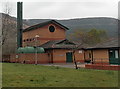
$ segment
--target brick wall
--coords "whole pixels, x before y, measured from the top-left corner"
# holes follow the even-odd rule
[[[51,50],[50,53],[38,53],[37,56],[38,63],[66,63],[66,53],[68,52],[72,52],[72,50],[66,49],[53,49],[55,50]],[[29,53],[27,54],[11,54],[10,58],[10,62],[14,62],[25,63],[23,62],[27,63],[30,63],[31,64],[35,63],[36,57],[35,59],[35,54],[33,53]],[[76,50],[75,53],[75,58],[77,62],[82,62],[83,64],[84,60],[84,51],[83,50]],[[82,51],[82,54],[81,52]],[[74,60],[73,61],[74,63]]]
[[[86,50],[85,53],[85,60],[89,60],[90,59],[92,63],[92,59],[93,61],[93,63],[96,64],[109,64],[109,58],[108,49],[94,49],[92,50]]]
[[[66,63],[66,53],[68,52],[72,52],[72,50],[68,49],[55,49],[53,52],[53,62],[56,63]],[[77,50],[75,52],[75,58],[77,62],[82,62],[83,64],[84,60],[84,50]],[[82,53],[80,52],[82,51]],[[73,61],[74,63],[74,60]]]
[[[36,59],[35,54],[30,53],[28,54],[11,54],[10,61],[11,62],[25,63],[34,64]],[[49,63],[49,58],[47,53],[38,53],[37,56],[37,60],[39,64],[42,63]],[[18,55],[18,59],[17,57]]]
[[[108,51],[108,49],[100,49],[96,50],[93,50],[93,57],[97,59],[100,58],[109,58]]]
[[[54,49],[53,52],[53,63],[66,63],[66,50],[64,49]]]
[[[77,62],[84,63],[85,59],[84,61],[84,50],[76,50],[75,53],[75,57]]]
[[[42,27],[34,30],[28,31],[23,33],[23,40],[30,39],[31,38],[35,38],[35,35],[39,35],[40,37],[39,36],[38,41],[37,45],[43,44],[51,40],[61,40],[66,38],[65,34],[65,30],[62,28],[61,28],[58,26],[54,24],[48,24],[48,25]],[[35,41],[33,40],[31,41],[23,42],[23,46],[30,45],[31,46],[35,45]],[[55,27],[55,31],[54,32],[50,32],[48,28],[49,28],[50,25],[54,26]]]
[[[109,58],[108,49],[99,49],[97,50],[93,50],[93,60],[95,64],[109,64]]]

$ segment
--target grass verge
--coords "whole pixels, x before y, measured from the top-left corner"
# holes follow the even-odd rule
[[[3,70],[2,71],[3,75],[2,76],[2,86],[5,87],[117,87],[118,85],[118,71],[102,70],[83,69],[80,69],[76,70],[71,68],[65,68],[50,66],[44,66],[38,65],[26,64],[8,63],[2,63]]]

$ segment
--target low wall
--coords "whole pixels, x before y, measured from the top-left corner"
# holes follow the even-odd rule
[[[21,63],[34,64],[36,60],[36,55],[32,53],[27,53],[25,54],[11,54],[10,58],[10,62]],[[38,64],[45,63],[49,63],[49,58],[47,53],[38,53],[37,56],[37,62]]]
[[[86,63],[85,68],[90,69],[94,69],[107,70],[120,70],[120,65],[107,65],[95,64],[87,64]]]

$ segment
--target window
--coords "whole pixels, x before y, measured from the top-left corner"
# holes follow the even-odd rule
[[[49,30],[50,32],[54,32],[55,31],[55,27],[53,26],[49,26]]]
[[[24,43],[26,40],[23,40]]]
[[[32,41],[32,39],[29,40]]]
[[[113,49],[109,50],[109,54],[110,58],[119,58],[119,50],[115,49],[111,50]]]
[[[79,50],[79,53],[82,53],[82,50]]]
[[[33,42],[35,39],[36,38],[32,38]]]
[[[118,50],[115,50],[115,58],[118,58]]]

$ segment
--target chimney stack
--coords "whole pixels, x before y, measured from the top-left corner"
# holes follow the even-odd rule
[[[22,2],[17,2],[17,48],[22,47],[22,34],[23,26],[22,13]]]

